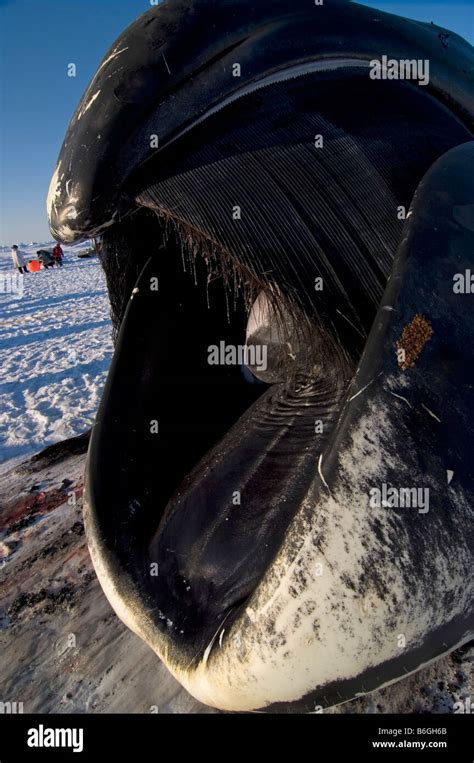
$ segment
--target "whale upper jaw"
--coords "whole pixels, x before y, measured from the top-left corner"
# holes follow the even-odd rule
[[[274,0],[263,0],[256,6],[249,3],[239,3],[238,19],[233,13],[233,0],[203,3],[198,0],[176,0],[150,10],[125,30],[105,56],[73,115],[61,149],[48,194],[47,209],[51,232],[56,239],[68,244],[99,235],[133,209],[133,192],[124,193],[124,189],[141,167],[153,159],[177,137],[226,104],[274,79],[299,76],[309,69],[358,65],[367,68],[372,60],[381,58],[381,50],[389,49],[395,59],[413,58],[413,34],[417,35],[420,47],[431,61],[429,90],[448,105],[452,111],[472,125],[470,85],[471,47],[451,32],[449,50],[443,47],[439,28],[434,25],[424,25],[341,0],[332,0],[320,7],[303,2],[283,4],[276,13]],[[240,76],[234,76],[236,61],[240,67]],[[205,98],[202,86],[205,80]]]
[[[242,97],[250,114],[275,84],[321,74],[321,103],[325,75],[358,71],[390,41],[394,55],[411,58],[415,24],[355,5],[328,4],[309,40],[306,29],[315,20],[306,3],[275,15],[274,2],[239,4],[239,18],[229,16],[230,3],[215,3],[214,32],[197,37],[195,24],[205,20],[209,3],[165,3],[138,20],[112,47],[75,113],[51,183],[48,205],[53,235],[67,244],[96,234],[104,237],[104,268],[124,266],[123,281],[109,271],[112,302],[122,288],[128,309],[117,308],[121,334],[93,433],[87,467],[85,520],[89,546],[99,579],[118,615],[157,652],[176,677],[201,701],[228,710],[307,710],[338,703],[398,679],[472,637],[472,472],[466,459],[473,446],[469,424],[471,347],[470,316],[466,301],[454,298],[449,279],[452,269],[472,266],[472,236],[463,211],[473,203],[473,190],[463,171],[472,159],[472,145],[450,150],[419,187],[405,225],[388,286],[378,311],[368,309],[359,322],[329,302],[327,315],[353,352],[333,358],[325,346],[323,377],[249,390],[236,369],[222,369],[218,385],[202,359],[208,345],[223,338],[245,338],[245,309],[238,308],[239,326],[228,325],[223,294],[215,291],[215,259],[226,263],[218,277],[264,289],[273,263],[259,237],[239,247],[229,225],[217,240],[219,204],[229,200],[240,176],[211,159],[199,164],[209,146],[198,146],[200,131],[227,125],[225,114],[236,114]],[[462,69],[470,70],[472,54],[455,35],[449,55],[442,46],[436,30],[415,25],[431,63],[432,80],[421,97],[448,105],[449,130],[442,107],[431,108],[452,137],[445,149],[471,138],[474,112]],[[314,321],[314,289],[302,288],[297,249],[287,246],[273,294],[302,296],[295,314]],[[371,506],[371,490],[429,489],[430,507]],[[415,335],[421,325],[427,333],[413,364],[402,369],[396,351],[403,337]],[[346,135],[333,132],[334,164],[323,177],[328,190],[341,165]],[[285,216],[273,216],[272,225],[258,226],[264,242],[284,240]],[[181,266],[182,247],[187,268],[209,267],[195,279],[212,291],[207,309],[204,288],[195,292]],[[351,147],[347,154],[358,159],[350,182],[363,193],[365,158]],[[270,161],[264,144],[258,160],[273,179],[287,149]],[[407,207],[426,168],[421,163],[406,189]],[[307,231],[312,219],[301,206],[296,230]],[[369,207],[380,231],[384,226],[374,193]],[[206,185],[187,163],[194,161],[212,177]],[[246,82],[230,76],[236,58],[246,73]],[[232,170],[237,142],[228,141],[225,158]],[[303,183],[311,160],[293,165]],[[356,273],[344,283],[351,306]],[[356,244],[371,238],[361,221]],[[146,253],[154,232],[162,247]],[[340,99],[328,111],[343,117]],[[377,198],[396,205],[395,192]],[[299,203],[285,185],[284,200]],[[208,204],[207,184],[214,189],[214,204]],[[328,219],[321,214],[314,240]],[[304,55],[293,44],[306,39]],[[383,186],[385,165],[375,173]],[[277,128],[288,129],[280,113]],[[206,432],[207,418],[216,428]]]

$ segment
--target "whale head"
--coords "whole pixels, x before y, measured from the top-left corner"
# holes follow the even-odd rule
[[[440,29],[337,0],[319,6],[304,2],[168,0],[136,20],[106,54],[71,120],[50,186],[48,210],[52,235],[66,244],[97,236],[110,296],[116,350],[91,439],[86,476],[86,531],[93,562],[106,595],[122,620],[152,647],[180,682],[201,701],[226,710],[308,710],[344,701],[402,677],[472,636],[472,592],[464,581],[471,566],[472,472],[466,465],[472,438],[468,421],[469,389],[470,318],[467,303],[455,298],[450,272],[472,260],[472,186],[465,174],[473,146],[472,49],[454,34],[446,48]],[[429,82],[418,80],[370,76],[383,55],[397,61],[429,60]],[[413,497],[429,491],[429,511],[371,500],[384,484]]]

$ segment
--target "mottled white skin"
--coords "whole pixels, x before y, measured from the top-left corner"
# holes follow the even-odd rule
[[[53,174],[50,184],[47,199],[47,207],[48,217],[50,217],[53,210],[57,205],[57,199],[61,199],[64,188],[69,202],[64,212],[64,216],[68,219],[73,220],[77,218],[78,214],[76,206],[78,204],[80,196],[80,190],[76,184],[71,190],[71,179],[65,180],[66,173],[61,171],[61,162],[59,162]],[[66,224],[63,228],[66,235],[70,230]]]
[[[61,179],[59,174],[61,167],[61,162],[59,162],[52,176],[49,188],[47,199],[47,208],[48,218],[50,218],[54,206],[57,198],[61,196]]]
[[[52,212],[56,207],[65,192],[68,199],[68,204],[64,211],[64,219],[75,220],[78,216],[77,204],[79,204],[81,195],[80,191],[80,187],[77,183],[73,184],[71,178],[66,178],[66,172],[61,173],[61,162],[59,162],[53,174],[50,184],[47,199],[47,209],[48,219],[51,219]],[[76,232],[64,221],[54,232],[56,237],[65,242],[74,241],[76,237]],[[98,235],[113,224],[117,215],[114,213],[111,219],[94,229],[89,231],[89,237],[91,238]]]
[[[315,500],[309,494],[291,525],[278,556],[255,591],[244,614],[230,628],[223,622],[196,669],[191,670],[176,662],[165,641],[130,590],[129,595],[117,592],[104,565],[100,553],[91,547],[94,564],[105,593],[125,624],[149,643],[184,687],[201,702],[228,711],[260,710],[276,702],[294,702],[323,686],[355,677],[421,644],[427,634],[469,608],[473,592],[472,576],[465,576],[472,563],[472,554],[462,541],[463,529],[472,519],[472,511],[453,481],[445,497],[456,510],[456,531],[444,548],[432,549],[437,556],[435,577],[431,577],[429,585],[420,580],[408,591],[406,572],[411,566],[410,550],[404,546],[404,511],[369,507],[368,487],[384,481],[387,467],[393,467],[384,444],[392,438],[401,401],[394,401],[390,394],[396,380],[389,379],[382,400],[371,402],[368,414],[359,419],[351,434],[349,446],[339,454],[339,477],[331,493],[324,487]],[[363,572],[366,576],[365,590],[358,593],[353,584]],[[453,593],[451,611],[440,605],[440,596]],[[447,652],[472,638],[473,633],[464,633],[456,644],[445,645]],[[390,594],[381,596],[376,579],[383,579]],[[430,514],[417,516],[430,533]],[[373,519],[379,521],[379,532],[373,533]],[[423,475],[424,483],[435,485],[429,475]],[[399,635],[405,637],[405,647],[399,647]],[[374,569],[373,559],[378,558],[378,569]],[[393,538],[400,540],[394,549]],[[324,458],[321,465],[324,476]]]
[[[382,598],[373,586],[360,597],[345,583],[365,569],[380,542],[370,529],[367,519],[375,513],[387,538],[393,534],[394,513],[387,509],[369,509],[365,484],[383,482],[385,471],[383,441],[392,436],[392,426],[387,415],[388,406],[376,406],[369,416],[361,419],[352,434],[352,444],[340,457],[342,479],[335,493],[321,496],[310,519],[303,519],[304,506],[294,522],[276,561],[253,596],[246,615],[226,633],[222,648],[215,646],[210,661],[204,659],[195,674],[175,673],[191,693],[205,703],[229,710],[257,709],[281,701],[291,702],[301,698],[319,686],[360,675],[367,669],[399,656],[398,635],[404,634],[407,651],[420,643],[429,632],[449,620],[449,612],[427,605],[424,585],[416,586],[417,594],[408,597],[402,566],[408,559],[402,545],[382,572],[392,596]],[[472,562],[468,549],[460,547],[455,558],[440,554],[438,558],[439,578],[431,582],[435,590],[454,593],[455,613],[467,610],[472,599],[472,578],[465,578]],[[453,488],[452,501],[458,508],[462,524],[471,512]],[[419,522],[430,522],[420,514]],[[465,633],[462,643],[472,635]]]

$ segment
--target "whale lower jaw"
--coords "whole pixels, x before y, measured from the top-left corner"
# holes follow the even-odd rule
[[[196,699],[206,705],[228,712],[261,712],[271,710],[279,712],[312,712],[338,705],[387,687],[425,668],[474,639],[473,617],[462,616],[448,625],[432,630],[421,623],[409,633],[404,623],[387,633],[381,651],[364,652],[362,661],[356,668],[352,653],[345,673],[334,653],[334,643],[322,643],[311,635],[292,633],[293,643],[285,642],[285,649],[276,650],[268,633],[261,639],[252,634],[248,648],[242,650],[242,641],[237,626],[226,636],[225,624],[219,628],[196,667],[188,670],[176,655],[172,645],[157,632],[152,618],[146,617],[140,607],[136,608],[137,592],[133,584],[124,589],[122,580],[114,586],[115,575],[104,562],[104,550],[97,545],[97,533],[91,525],[90,508],[86,500],[84,508],[86,530],[91,555],[95,570],[106,597],[118,616],[127,627],[150,646],[180,684]],[[404,658],[399,647],[393,648],[403,627],[410,647]],[[312,635],[314,621],[309,615],[300,627]],[[325,677],[318,667],[322,664],[330,666],[331,679],[323,683]],[[473,592],[466,590],[466,607],[468,611]],[[347,613],[348,620],[359,621],[358,612]],[[252,625],[259,625],[250,609],[247,615]],[[281,579],[292,578],[288,569]],[[450,632],[458,634],[447,644]],[[308,669],[309,664],[316,668],[313,675]],[[289,665],[287,651],[293,655]],[[292,597],[287,595],[287,601],[291,606]],[[268,682],[269,668],[272,680]],[[282,619],[288,615],[281,612]]]
[[[376,605],[388,618],[386,605],[379,597],[366,594],[362,602],[354,600],[352,610],[348,606],[344,614],[346,624],[359,625],[358,644],[350,636],[350,645],[347,649],[348,632],[331,614],[330,609],[324,614],[327,639],[315,638],[314,619],[311,614],[301,618],[297,630],[286,629],[285,644],[276,645],[285,629],[281,628],[277,641],[265,615],[269,603],[278,596],[275,590],[267,591],[270,583],[260,586],[260,597],[265,600],[262,616],[248,607],[243,618],[247,625],[241,621],[226,631],[225,622],[217,631],[196,667],[187,668],[168,640],[158,633],[152,618],[148,618],[139,607],[135,608],[137,593],[132,584],[127,592],[122,582],[116,587],[112,582],[114,576],[103,562],[104,553],[95,543],[96,534],[89,524],[89,506],[85,505],[86,528],[93,563],[104,592],[118,616],[130,630],[148,643],[172,674],[193,697],[211,707],[230,712],[273,711],[281,712],[316,711],[343,703],[391,685],[425,668],[474,638],[473,617],[461,615],[449,623],[434,624],[422,619],[406,627],[406,622],[400,621],[384,632],[382,641],[374,640],[373,648],[368,648],[365,632],[381,632],[385,626],[381,619],[367,623],[366,614]],[[279,610],[281,621],[294,622],[294,598],[280,581]],[[297,562],[284,571],[276,564],[282,582],[292,581]],[[466,585],[464,602],[458,601],[458,609],[468,611],[473,591]],[[398,646],[402,631],[409,649],[402,649]],[[413,607],[414,611],[421,605],[419,600]],[[304,610],[304,603],[297,608]]]

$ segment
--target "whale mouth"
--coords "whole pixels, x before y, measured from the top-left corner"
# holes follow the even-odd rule
[[[366,115],[377,95],[367,86],[366,71],[351,67],[343,70],[318,72],[274,83],[245,97],[246,122],[237,128],[241,100],[215,111],[206,121],[183,133],[131,176],[125,195],[135,201],[130,213],[102,234],[102,259],[119,334],[113,364],[94,430],[88,469],[91,506],[114,505],[115,521],[101,530],[104,548],[113,548],[114,564],[133,572],[158,628],[190,669],[199,662],[217,632],[240,617],[285,540],[288,528],[310,491],[344,403],[393,266],[403,223],[396,214],[402,200],[408,206],[420,172],[433,156],[433,145],[424,156],[407,148],[393,185],[381,170],[390,141],[401,142],[398,127],[389,127],[394,101],[379,103],[380,158],[373,134],[366,144],[365,133],[374,129]],[[427,109],[432,112],[434,152],[464,135],[464,128],[428,99],[416,93],[409,107],[412,121],[421,116],[426,138]],[[326,137],[325,155],[309,149],[307,139],[318,128]],[[346,106],[348,91],[361,108],[356,118]],[[356,141],[341,126],[345,118],[352,132],[361,130]],[[307,100],[311,82],[317,82],[317,97]],[[296,129],[287,114],[300,114]],[[117,538],[115,522],[119,516],[122,532]],[[254,362],[243,354],[253,347]]]
[[[389,185],[377,166],[377,159],[361,150],[364,141],[346,143],[337,118],[348,113],[337,90],[352,91],[360,106],[367,95],[365,72],[351,68],[339,72],[327,71],[273,84],[246,97],[247,122],[237,131],[235,125],[242,102],[234,102],[208,118],[205,132],[189,129],[132,175],[124,195],[134,199],[135,208],[102,234],[102,256],[118,333],[114,360],[94,429],[88,464],[89,507],[114,506],[114,521],[100,523],[101,558],[114,552],[108,577],[132,578],[157,631],[166,641],[169,658],[191,670],[197,667],[217,635],[239,619],[285,541],[288,528],[307,497],[340,414],[393,265],[403,223],[395,214],[401,200],[408,206],[420,171],[433,155],[416,160],[408,150],[403,188]],[[289,129],[288,112],[303,114],[310,82],[318,77],[317,106],[329,156],[310,155],[301,135],[315,125]],[[443,148],[464,135],[462,126],[431,104]],[[259,203],[255,189],[262,177],[271,189],[271,212],[268,197]],[[265,316],[249,335],[252,311],[263,300]],[[244,346],[256,350],[253,364],[242,355]],[[388,120],[377,116],[386,133],[381,150],[386,151]],[[341,251],[353,258],[354,271],[342,262]],[[302,257],[300,236],[312,258]],[[96,537],[93,507],[89,535]],[[310,173],[315,186],[305,188]]]
[[[158,606],[156,612],[159,624],[190,663],[198,662],[220,625],[238,617],[280,547],[286,531],[314,477],[318,457],[329,436],[355,365],[328,336],[288,301],[250,273],[242,272],[207,242],[185,237],[182,227],[165,232],[163,217],[144,209],[122,226],[139,232],[140,247],[155,253],[149,258],[132,291],[118,337],[114,360],[95,427],[89,460],[89,489],[94,490],[100,473],[100,487],[107,495],[93,494],[91,504],[121,506],[121,534],[114,542],[114,553],[126,570],[139,562],[144,571],[143,588]],[[262,287],[267,290],[265,318],[248,336],[250,305],[262,300]],[[119,237],[123,257],[124,231],[112,230],[103,240],[102,256],[104,263],[116,249]],[[104,264],[109,283],[116,277]],[[145,546],[135,541],[149,539]]]
[[[124,195],[135,200],[130,213],[102,234],[102,258],[118,334],[114,361],[95,426],[88,468],[92,505],[113,504],[124,532],[118,537],[113,522],[102,541],[123,569],[141,570],[140,588],[156,613],[156,623],[189,666],[196,664],[224,621],[228,626],[240,615],[281,546],[289,526],[309,490],[361,354],[390,270],[402,223],[396,223],[396,197],[353,140],[347,148],[340,121],[344,93],[353,92],[354,103],[368,98],[365,68],[342,68],[327,69],[273,82],[245,96],[246,123],[236,128],[243,101],[235,99],[202,121],[182,133],[131,177]],[[324,160],[306,144],[318,126],[324,132],[331,156]],[[372,241],[365,234],[366,206],[374,209],[378,227]],[[343,251],[360,258],[356,276],[342,262]],[[317,80],[318,96],[308,105],[308,90]],[[300,122],[295,131],[288,114],[300,113]],[[265,184],[260,202],[256,196],[262,177]],[[320,122],[313,124],[316,103]],[[312,174],[314,188],[305,187]],[[252,348],[255,358],[243,357]],[[387,208],[378,211],[383,198]]]
[[[104,590],[122,620],[155,650],[174,674],[198,699],[228,709],[256,709],[276,705],[309,707],[315,693],[325,705],[341,701],[406,674],[466,635],[468,591],[455,595],[453,579],[425,560],[449,545],[460,571],[466,568],[467,519],[447,519],[444,478],[456,455],[459,474],[468,437],[463,423],[456,443],[445,436],[446,449],[417,411],[435,409],[433,389],[449,391],[454,378],[465,381],[465,370],[438,338],[452,332],[455,347],[467,346],[466,308],[442,293],[431,269],[422,273],[427,256],[443,270],[468,250],[468,225],[451,221],[452,198],[472,193],[460,183],[457,154],[447,196],[424,195],[426,210],[413,212],[417,190],[432,166],[472,138],[472,105],[457,72],[472,59],[460,42],[452,42],[459,59],[454,67],[429,28],[422,39],[433,55],[433,81],[427,88],[410,81],[370,79],[367,64],[374,52],[370,34],[358,50],[352,25],[362,30],[369,17],[373,35],[406,56],[413,42],[404,22],[350,3],[327,3],[308,55],[295,54],[289,39],[306,39],[307,9],[273,18],[272,4],[245,5],[246,21],[230,23],[219,3],[212,6],[224,37],[197,44],[193,19],[184,0],[148,13],[127,31],[105,59],[72,120],[50,188],[50,229],[64,243],[100,234],[101,258],[109,292],[116,349],[91,439],[86,474],[85,524],[90,551]],[[437,482],[438,517],[429,530],[430,544],[411,518],[366,511],[369,478],[410,485],[422,466]],[[181,67],[174,66],[154,23],[178,38]],[[435,579],[447,613],[441,616],[435,601],[424,621],[420,614]],[[425,251],[438,215],[437,231],[449,254]],[[228,83],[237,60],[251,71],[247,84]],[[393,633],[412,632],[410,651],[400,656]],[[411,340],[408,365],[398,360],[397,346]],[[462,419],[463,403],[453,396],[451,421]],[[314,570],[322,557],[328,570],[322,584]],[[417,370],[418,356],[431,359],[428,370]],[[193,12],[206,15],[206,4],[194,3]],[[471,495],[469,474],[462,488]],[[365,511],[352,511],[354,499]],[[426,566],[417,564],[422,548]]]

